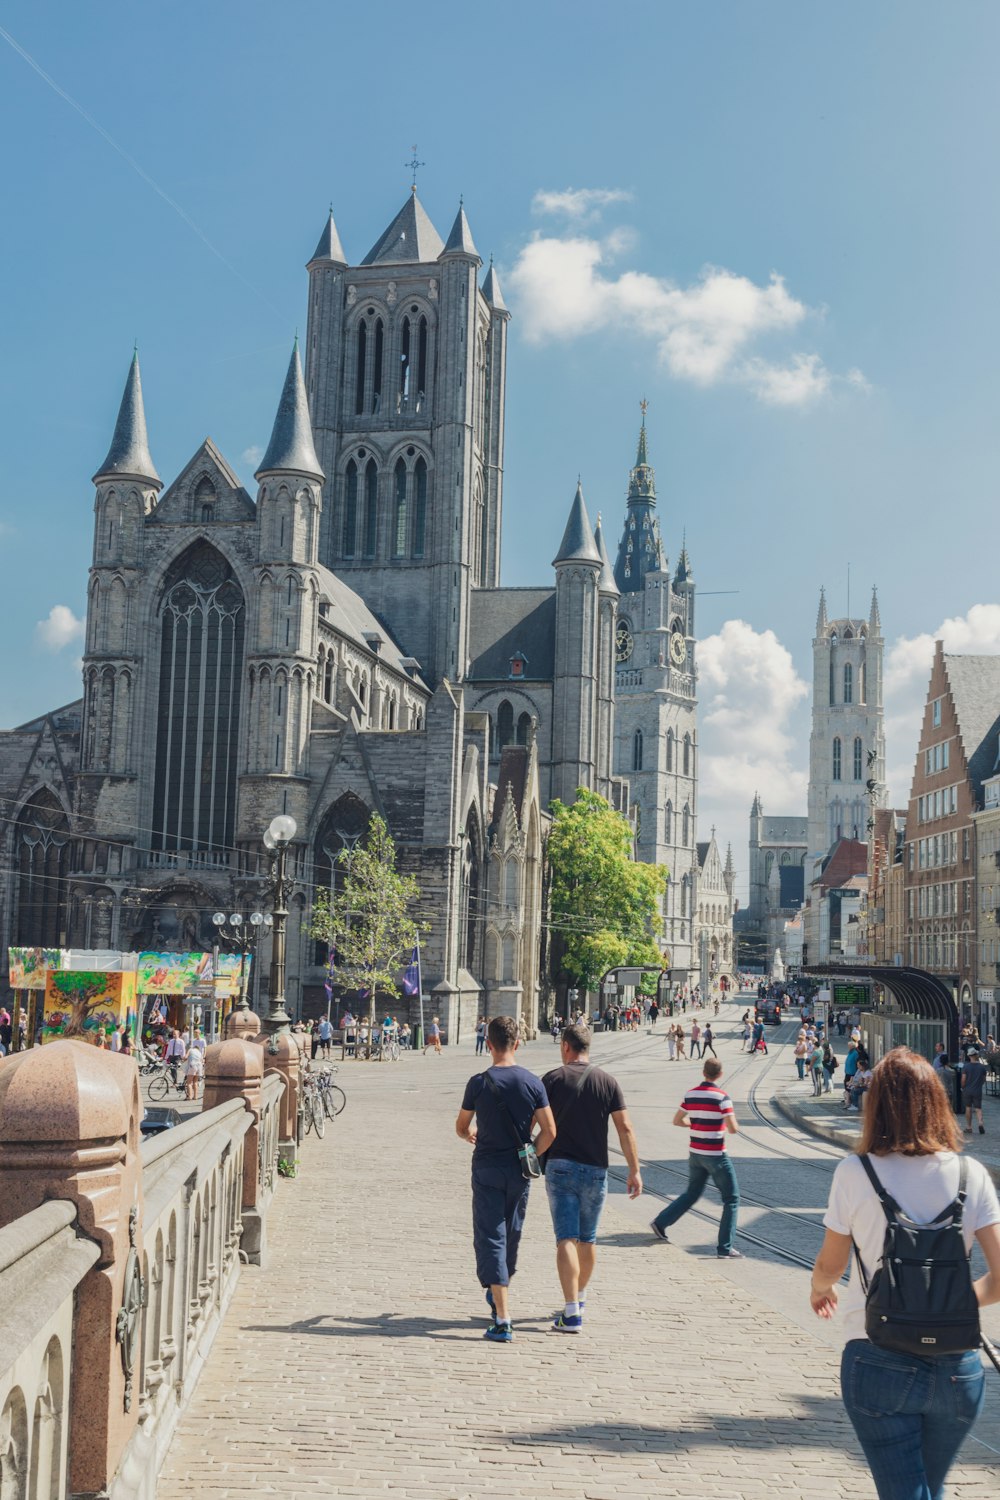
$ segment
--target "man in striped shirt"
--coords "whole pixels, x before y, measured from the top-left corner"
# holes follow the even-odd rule
[[[673,1125],[690,1128],[689,1180],[687,1189],[652,1221],[651,1228],[658,1238],[667,1241],[666,1229],[674,1223],[700,1199],[710,1177],[719,1192],[723,1205],[719,1229],[717,1253],[719,1258],[741,1258],[741,1252],[733,1247],[740,1197],[734,1170],[725,1147],[725,1132],[737,1133],[738,1129],[732,1100],[719,1085],[723,1065],[714,1057],[704,1062],[702,1081],[687,1092],[673,1119]]]

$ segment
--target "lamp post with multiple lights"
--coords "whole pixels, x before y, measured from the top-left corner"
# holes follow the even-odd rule
[[[226,914],[220,911],[214,914],[212,920],[217,932],[216,943],[227,946],[231,951],[239,951],[240,957],[239,993],[235,1010],[245,1014],[250,1010],[247,992],[246,960],[250,953],[255,955],[262,933],[270,930],[273,925],[273,918],[270,913],[264,914],[259,911],[254,911],[248,915],[241,913]]]
[[[286,877],[286,862],[288,847],[297,832],[296,820],[287,814],[280,814],[273,819],[263,836],[264,847],[272,854],[272,944],[269,985],[269,1010],[261,1028],[270,1036],[290,1030],[291,1020],[285,1007],[286,928],[291,881]]]

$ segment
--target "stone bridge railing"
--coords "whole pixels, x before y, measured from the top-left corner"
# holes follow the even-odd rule
[[[135,1062],[68,1040],[3,1060],[0,1074],[0,1500],[61,1500],[102,1494],[117,1500],[153,1500],[160,1466],[235,1288],[242,1264],[266,1258],[266,1214],[273,1195],[294,1084],[283,1070],[263,1073],[268,1049],[246,1040],[229,1040],[208,1049],[204,1111],[148,1142],[139,1141],[141,1107]]]

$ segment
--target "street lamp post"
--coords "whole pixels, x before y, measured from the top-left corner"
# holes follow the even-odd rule
[[[228,916],[222,911],[214,913],[212,920],[217,930],[217,944],[224,944],[232,951],[239,951],[240,958],[239,996],[234,1010],[246,1016],[250,1009],[247,991],[246,959],[251,952],[255,955],[262,932],[271,928],[273,924],[272,915],[254,911],[248,916],[242,913],[234,913]]]
[[[270,1036],[290,1030],[291,1019],[285,1008],[286,944],[286,929],[290,881],[286,877],[286,861],[288,846],[298,830],[295,820],[287,814],[275,816],[263,836],[264,845],[272,854],[273,931],[269,991],[269,1010],[262,1029]]]

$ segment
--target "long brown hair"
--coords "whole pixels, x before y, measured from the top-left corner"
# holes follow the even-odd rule
[[[927,1059],[900,1045],[888,1052],[875,1066],[865,1097],[861,1137],[856,1149],[859,1154],[868,1153],[878,1156],[896,1152],[909,1156],[923,1156],[946,1150],[957,1151],[963,1143],[943,1082]]]

